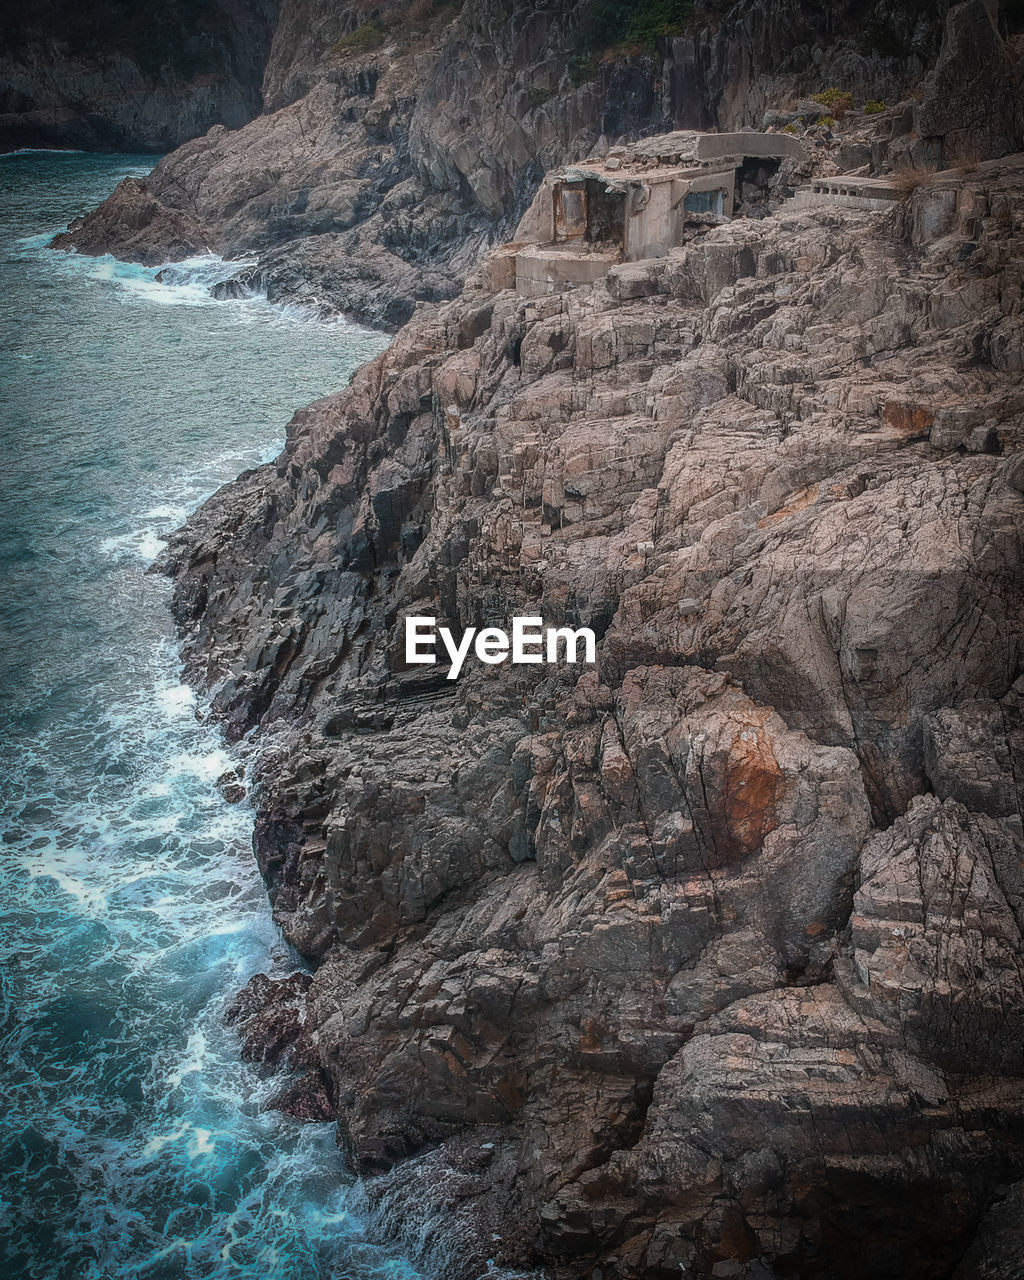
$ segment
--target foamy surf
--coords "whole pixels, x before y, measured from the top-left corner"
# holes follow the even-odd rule
[[[0,160],[18,156],[33,155],[47,156],[64,155],[84,155],[89,154],[81,149],[51,148],[16,148],[0,153]]]
[[[98,282],[114,286],[126,302],[191,307],[215,306],[224,310],[224,323],[239,324],[254,323],[273,326],[328,325],[357,332],[359,327],[341,317],[325,318],[316,299],[308,303],[270,303],[264,291],[250,286],[241,287],[232,297],[218,298],[214,294],[215,287],[233,279],[243,271],[256,265],[256,259],[225,259],[213,253],[151,267],[121,261],[110,256],[90,259],[89,274]]]
[[[7,926],[0,941],[6,1105],[0,1115],[1,1189],[8,1211],[2,1254],[9,1272],[39,1280],[230,1280],[412,1279],[421,1274],[398,1249],[370,1238],[329,1125],[302,1125],[264,1106],[283,1083],[245,1063],[224,1012],[237,990],[256,972],[290,972],[300,962],[281,941],[251,852],[252,812],[223,800],[216,779],[242,762],[216,731],[207,706],[184,684],[167,608],[169,584],[145,572],[162,540],[199,501],[240,470],[273,456],[292,410],[341,385],[385,340],[354,326],[317,326],[254,298],[215,303],[207,293],[214,276],[238,266],[206,259],[156,271],[46,250],[50,234],[140,167],[119,158],[23,155],[3,167],[12,176],[2,220],[0,312],[5,349],[0,421],[7,463],[0,493],[0,554],[3,558],[0,748],[5,762],[0,823],[0,894]]]
[[[169,501],[159,501],[157,488],[140,489],[132,498],[131,506],[138,509],[131,519],[132,528],[100,538],[98,544],[99,552],[116,562],[135,562],[149,567],[163,551],[167,536],[184,524],[190,511],[243,471],[269,462],[279,453],[284,442],[283,437],[278,437],[260,446],[242,447],[215,454],[179,474],[165,477],[161,488]]]
[[[243,264],[230,264],[212,255],[157,267],[148,267],[105,256],[90,259],[89,276],[98,282],[115,286],[126,300],[168,306],[206,306],[216,303],[210,292],[212,286],[231,277]]]

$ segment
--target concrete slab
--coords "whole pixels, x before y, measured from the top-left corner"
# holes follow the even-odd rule
[[[516,290],[522,297],[534,297],[557,293],[582,285],[591,284],[604,277],[612,266],[622,261],[622,254],[617,248],[605,250],[588,250],[582,247],[554,246],[530,246],[519,251],[516,256]]]

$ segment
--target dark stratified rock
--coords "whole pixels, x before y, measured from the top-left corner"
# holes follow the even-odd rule
[[[516,1263],[531,1253],[542,1227],[529,1194],[528,1170],[520,1161],[514,1134],[500,1127],[484,1127],[394,1167],[363,1186],[363,1209],[369,1228],[378,1234],[418,1239],[425,1269],[455,1280],[488,1276],[498,1267],[506,1280],[537,1280],[538,1272],[522,1273]]]
[[[262,80],[277,16],[277,0],[164,0],[157,6],[141,6],[130,0],[49,0],[34,4],[6,4],[0,19],[0,151],[34,147],[138,152],[165,152],[221,123],[236,129],[260,113]]]
[[[925,768],[937,796],[958,800],[976,812],[1008,820],[1019,829],[1024,806],[1024,680],[1019,680],[1000,701],[966,702],[955,708],[944,708],[926,719],[924,729]]]
[[[106,203],[105,223],[102,229],[88,217],[76,219],[65,232],[54,238],[51,246],[57,249],[72,249],[81,253],[101,254],[105,252],[106,237],[113,229],[131,260],[152,266],[197,255],[208,249],[207,234],[195,218],[185,212],[169,209],[154,198],[142,180],[125,178]]]
[[[714,227],[664,257],[562,294],[528,298],[501,287],[513,249],[494,254],[455,301],[422,308],[348,388],[295,415],[282,456],[220,491],[167,546],[189,669],[234,737],[258,729],[256,851],[282,930],[317,967],[307,991],[280,1006],[304,1019],[299,1041],[324,1070],[343,1142],[392,1228],[414,1202],[429,1216],[450,1185],[451,1278],[478,1277],[481,1259],[551,1267],[558,1279],[657,1280],[673,1275],[869,1280],[953,1274],[985,1216],[998,1241],[997,1199],[1024,1174],[1024,977],[1017,707],[1024,625],[1024,501],[1008,479],[1024,445],[1020,300],[1024,155],[937,177],[882,213],[795,202],[769,217]],[[458,632],[524,615],[595,629],[597,665],[469,665],[458,681],[403,663],[403,617],[430,614]],[[497,1154],[477,1169],[469,1153],[493,1141]]]
[[[948,15],[941,53],[916,114],[916,130],[924,139],[922,155],[944,168],[1017,150],[1024,146],[1024,66],[1015,49],[1001,38],[998,20],[999,6],[982,0],[968,0],[953,7]]]
[[[307,1123],[331,1120],[336,1114],[328,1078],[321,1069],[318,1051],[309,1034],[306,999],[311,982],[309,973],[298,971],[285,978],[273,978],[261,973],[255,975],[238,994],[225,1015],[225,1022],[237,1028],[242,1039],[242,1057],[268,1068],[290,1067],[293,1072],[265,1105]]]
[[[244,800],[247,794],[239,771],[232,769],[225,772],[218,777],[216,785],[224,798],[229,804],[237,804]]]
[[[309,974],[297,971],[287,978],[273,979],[262,973],[256,974],[237,995],[225,1016],[226,1023],[237,1027],[243,1041],[242,1054],[247,1060],[272,1065],[296,1051],[305,1023],[305,995],[312,981]]]
[[[322,1123],[335,1119],[335,1108],[327,1086],[326,1078],[319,1069],[315,1068],[289,1081],[266,1105],[271,1109],[279,1111],[301,1121]]]
[[[1024,1280],[1024,1183],[1017,1182],[1000,1193],[983,1219],[976,1238],[955,1271],[953,1280]]]

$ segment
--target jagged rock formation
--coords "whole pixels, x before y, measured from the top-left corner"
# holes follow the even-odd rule
[[[659,40],[655,49],[584,58],[595,9],[607,16],[607,4],[486,0],[462,5],[333,4],[323,0],[285,0],[265,78],[266,113],[236,133],[218,129],[167,157],[144,183],[122,189],[57,244],[154,263],[209,247],[229,257],[255,253],[259,259],[224,290],[259,289],[273,300],[303,302],[394,329],[411,315],[415,303],[452,297],[487,244],[507,239],[546,169],[626,137],[670,128],[759,126],[768,106],[835,83],[862,95],[896,101],[926,74],[941,46],[946,3],[807,5],[786,0],[739,4],[726,12],[710,0],[697,3],[684,35]],[[1006,94],[981,71],[993,45],[1003,48],[981,0],[956,28],[952,58],[972,58],[979,103],[990,86],[1001,104]],[[929,157],[960,124],[944,117],[947,85],[919,105],[930,119]],[[1020,124],[1005,120],[991,130],[1001,141]],[[880,143],[875,164],[885,165],[888,147]],[[627,15],[644,4],[621,5]]]
[[[925,181],[887,214],[804,206],[711,229],[663,258],[613,267],[597,284],[533,300],[502,288],[503,254],[491,255],[456,302],[422,310],[348,388],[295,415],[282,457],[222,490],[169,544],[188,667],[236,738],[258,725],[256,851],[285,934],[316,965],[301,1012],[285,1016],[309,1099],[324,1089],[354,1162],[371,1173],[386,1216],[448,1207],[458,1254],[448,1274],[477,1277],[489,1259],[614,1280],[680,1275],[844,1277],[1001,1276],[1000,1242],[1016,1238],[1008,1184],[1024,1174],[1024,882],[1021,870],[1024,350],[1021,309],[1024,155]],[[526,614],[595,628],[598,666],[471,666],[453,683],[437,668],[402,668],[401,622],[408,614],[432,614],[457,631]]]
[[[209,248],[258,260],[232,284],[405,328],[349,387],[295,415],[284,455],[219,493],[167,550],[188,666],[234,737],[255,729],[256,850],[279,922],[316,972],[252,984],[232,1012],[252,1058],[297,1069],[277,1104],[300,1118],[331,1114],[386,1223],[444,1213],[453,1280],[483,1275],[489,1261],[611,1280],[707,1275],[879,1278],[1012,1276],[1024,1151],[1024,883],[1022,879],[1024,430],[1022,284],[1024,156],[989,159],[1024,146],[1018,40],[992,6],[740,4],[723,14],[701,4],[686,30],[645,53],[582,65],[590,5],[360,6],[293,0],[284,7],[263,81],[267,113],[238,131],[213,128],[79,222],[60,245],[157,262]],[[875,174],[913,163],[904,201],[881,213],[766,195],[774,216],[689,232],[689,243],[566,293],[525,299],[508,286],[510,251],[480,252],[512,231],[545,168],[659,126],[801,127],[820,116],[798,96],[830,84],[901,103],[876,118],[809,131],[819,170]],[[470,666],[459,680],[402,662],[402,619],[432,614],[457,631],[528,615],[596,630],[597,667]]]
[[[219,124],[238,129],[261,111],[261,83],[277,15],[277,0],[170,0],[156,7],[140,6],[128,0],[103,0],[98,4],[72,0],[48,0],[30,5],[6,4],[0,18],[0,151],[29,147],[160,152],[171,149]]]

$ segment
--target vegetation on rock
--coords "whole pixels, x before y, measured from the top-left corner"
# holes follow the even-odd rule
[[[812,95],[811,100],[823,106],[829,107],[837,119],[848,111],[854,109],[854,95],[848,91],[832,87]]]
[[[600,62],[634,54],[654,54],[659,39],[683,34],[694,14],[694,0],[626,0],[625,4],[617,0],[596,0],[585,9],[578,28],[575,53],[570,68],[575,79],[582,80],[593,74]]]

